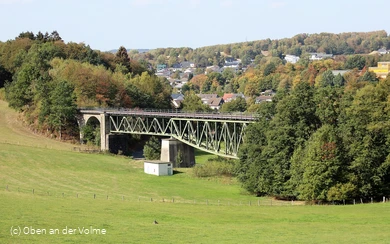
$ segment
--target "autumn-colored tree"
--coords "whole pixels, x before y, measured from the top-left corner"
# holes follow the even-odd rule
[[[201,88],[208,79],[208,77],[206,75],[202,74],[198,75],[196,75],[191,79],[190,83],[193,84],[193,89],[194,89],[199,92]]]

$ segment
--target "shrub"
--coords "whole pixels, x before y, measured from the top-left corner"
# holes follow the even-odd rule
[[[234,164],[231,162],[226,160],[224,161],[209,161],[204,164],[200,165],[196,165],[193,169],[193,174],[197,177],[202,177],[223,176],[233,176]]]

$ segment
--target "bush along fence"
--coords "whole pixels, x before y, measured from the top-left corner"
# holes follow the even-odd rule
[[[260,198],[237,200],[228,200],[224,199],[220,200],[200,199],[186,199],[171,197],[141,196],[135,197],[112,193],[108,194],[100,193],[86,192],[80,193],[67,191],[59,192],[56,190],[52,190],[54,191],[31,188],[24,188],[7,185],[3,189],[9,192],[17,192],[23,194],[31,194],[43,197],[51,197],[73,199],[86,199],[105,200],[118,201],[152,203],[163,203],[186,204],[208,205],[213,206],[290,206],[313,205],[346,205],[367,204],[381,202],[386,203],[390,203],[390,197],[384,196],[381,200],[370,198],[361,198],[357,200],[355,199],[339,202],[317,202],[289,201],[283,201],[270,198]]]

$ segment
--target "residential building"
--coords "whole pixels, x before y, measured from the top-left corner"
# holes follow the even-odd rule
[[[277,93],[271,89],[267,89],[269,90],[266,90],[262,92],[261,91],[261,95],[266,96],[273,96]]]
[[[386,78],[390,71],[390,62],[378,62],[377,67],[369,67],[369,71],[375,73],[377,77],[382,78]]]
[[[382,55],[389,53],[389,50],[384,49],[386,48],[382,48],[378,50],[378,53]]]
[[[171,70],[174,72],[178,71],[177,70],[181,71],[182,69],[182,68],[180,63],[176,63],[172,65]]]
[[[184,61],[179,64],[181,64],[181,68],[186,69],[191,68],[195,68],[195,63],[187,61]]]
[[[244,94],[240,93],[237,94],[233,93],[225,93],[222,98],[224,103],[233,101],[234,100],[239,97],[245,98]]]
[[[215,109],[219,109],[223,102],[223,99],[216,94],[197,94],[201,99],[202,103],[207,105],[211,107],[209,108]]]
[[[184,99],[184,95],[179,93],[177,94],[173,94],[171,95],[172,101],[172,105],[176,108],[180,108],[181,104],[182,103]]]
[[[284,59],[289,63],[293,63],[294,64],[298,62],[300,58],[298,56],[292,55],[287,54]]]
[[[255,102],[257,104],[264,102],[270,102],[272,101],[272,97],[274,96],[268,96],[263,95],[256,97]]]
[[[210,72],[215,72],[222,73],[223,69],[216,65],[212,65],[214,66],[210,66],[206,67],[206,68],[205,74],[212,73]]]
[[[223,101],[221,97],[216,97],[218,98],[212,98],[207,101],[206,104],[209,105],[210,108],[214,110],[219,110],[220,107],[223,103]]]
[[[332,70],[332,74],[335,76],[339,75],[339,73],[342,77],[345,73],[352,71],[350,70]]]
[[[197,96],[199,96],[204,104],[210,99],[216,98],[219,96],[216,94],[197,94]]]
[[[316,60],[320,60],[328,58],[333,58],[333,54],[317,53],[309,53],[310,55],[309,59],[313,61]]]
[[[167,65],[165,64],[159,64],[158,63],[157,68],[158,73],[160,70],[163,70],[167,68]]]
[[[195,71],[195,69],[193,68],[187,68],[184,72],[185,74],[194,73]]]
[[[233,65],[231,66],[224,66],[221,68],[221,72],[222,72],[226,69],[230,69],[234,72],[237,73],[240,69],[240,65]]]
[[[164,70],[160,70],[155,73],[156,76],[170,77],[171,76],[171,72],[167,69],[162,69]]]
[[[228,67],[231,66],[238,66],[241,62],[241,60],[239,59],[235,60],[234,58],[225,58],[225,62],[224,66]]]

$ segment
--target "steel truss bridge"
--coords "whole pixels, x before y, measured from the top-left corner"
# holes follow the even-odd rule
[[[100,122],[102,132],[115,134],[122,133],[138,134],[162,136],[168,136],[176,139],[193,147],[207,152],[225,157],[236,158],[240,145],[243,143],[245,135],[245,128],[256,120],[255,116],[251,115],[237,114],[211,113],[198,113],[184,112],[177,110],[126,110],[80,109],[79,111],[84,117],[85,125],[90,117],[96,117]],[[108,128],[102,129],[103,125]]]

